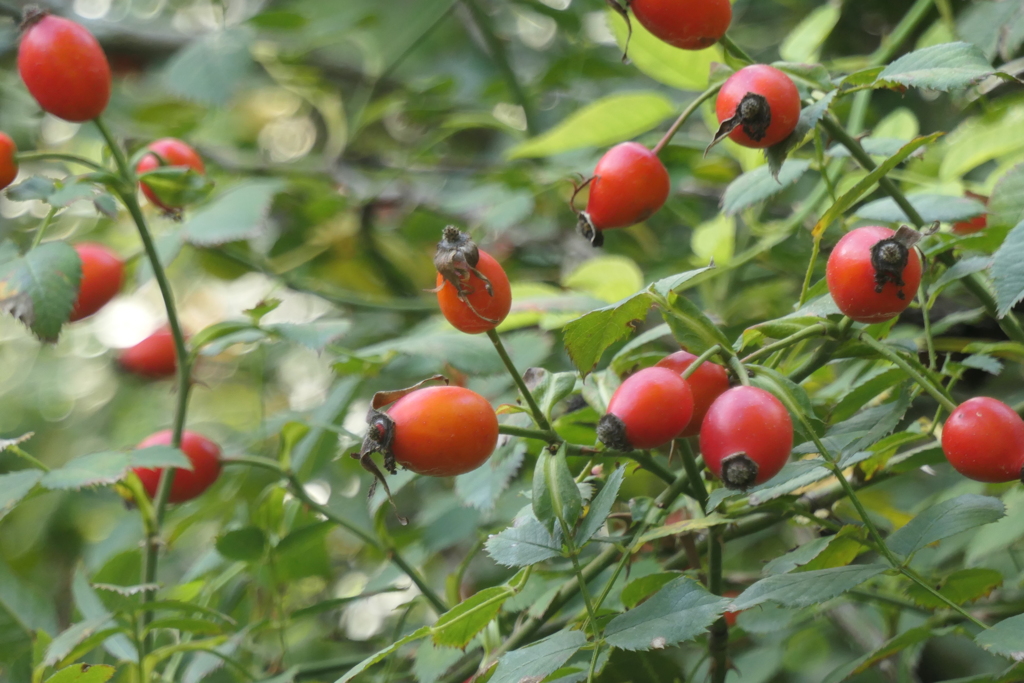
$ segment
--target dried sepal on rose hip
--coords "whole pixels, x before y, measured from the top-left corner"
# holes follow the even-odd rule
[[[478,248],[468,235],[449,225],[444,230],[434,258],[435,267],[438,272],[435,289],[442,314],[454,327],[466,333],[475,334],[486,332],[494,328],[504,320],[511,308],[511,289],[508,278],[500,264],[488,253]]]

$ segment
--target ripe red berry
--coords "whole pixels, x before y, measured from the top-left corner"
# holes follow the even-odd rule
[[[793,431],[791,418],[783,404],[772,394],[758,387],[740,386],[728,390],[714,402],[705,417],[700,432],[700,449],[707,467],[731,489],[744,489],[766,482],[777,474],[788,461],[792,447]]]
[[[633,0],[628,4],[638,21],[653,34],[660,39],[676,47],[688,50],[699,50],[709,47],[718,41],[727,31],[731,22],[732,12],[729,0]]]
[[[187,431],[182,434],[181,449],[192,464],[192,471],[177,468],[168,499],[170,503],[181,503],[195,498],[201,494],[215,482],[221,471],[220,448],[215,442],[197,433]],[[134,468],[134,473],[138,476],[150,498],[155,497],[162,472],[162,468]],[[163,430],[148,437],[137,446],[138,449],[161,445],[170,445],[172,441],[172,431]]]
[[[495,450],[498,437],[498,424],[495,410],[484,397],[468,389],[450,386],[421,388],[404,396],[387,409],[387,414],[394,423],[393,439],[390,448],[397,462],[406,468],[423,475],[442,477],[459,475],[474,470],[483,464]]]
[[[1003,402],[987,397],[975,397],[964,402],[951,414],[944,425],[941,439],[943,451],[947,459],[956,470],[965,476],[978,481],[994,483],[1014,481],[1024,477],[1024,420],[1011,408]]]
[[[81,243],[74,247],[80,258],[82,267],[82,275],[78,295],[69,320],[73,322],[94,314],[113,298],[119,291],[123,280],[124,266],[120,258],[105,246],[92,243]]]
[[[455,285],[448,281],[439,273],[436,280],[438,302],[442,313],[449,322],[460,331],[471,334],[478,334],[495,328],[509,313],[511,306],[511,290],[508,278],[500,264],[484,250],[478,250],[479,259],[475,266],[477,273],[464,271],[458,278],[463,293],[461,297]],[[483,274],[486,282],[477,274]]]
[[[199,154],[191,147],[180,140],[173,138],[165,138],[153,142],[146,148],[156,154],[148,154],[142,157],[138,162],[135,170],[138,175],[165,165],[170,167],[182,166],[191,168],[200,174],[205,174],[205,166]],[[162,201],[145,182],[140,183],[143,194],[155,205],[168,211],[180,206],[170,206]],[[166,163],[162,164],[160,158]]]
[[[720,134],[727,132],[729,137],[740,145],[753,148],[768,148],[786,139],[795,129],[800,117],[801,105],[799,93],[790,77],[774,67],[759,64],[745,67],[731,76],[721,88],[716,101],[716,115],[722,127]]]
[[[869,226],[852,230],[841,238],[829,257],[826,272],[828,288],[838,308],[853,320],[866,323],[882,322],[898,315],[910,304],[918,289],[922,272],[921,260],[916,250],[895,239],[896,233],[886,227]]]
[[[111,73],[107,59],[99,43],[86,28],[70,20],[47,14],[38,14],[27,19],[28,27],[22,35],[18,53],[18,68],[25,85],[42,109],[60,118],[74,122],[84,122],[94,119],[104,111],[109,100],[111,89]]]
[[[0,132],[0,189],[6,188],[13,183],[17,176],[18,172],[18,164],[15,156],[17,153],[17,147],[13,139],[5,133]]]
[[[690,387],[693,397],[693,414],[688,425],[679,436],[685,437],[699,434],[704,417],[714,401],[730,387],[728,375],[722,366],[709,362],[704,362],[686,380]],[[681,374],[690,367],[697,356],[686,351],[679,351],[668,356],[657,363],[655,367],[665,367]]]
[[[608,405],[607,413],[599,422],[597,432],[601,441],[610,448],[621,451],[656,448],[668,443],[680,435],[690,422],[693,414],[694,400],[689,384],[676,371],[662,367],[652,367],[640,371],[627,378],[614,393]]]
[[[154,333],[137,344],[122,351],[119,358],[120,365],[127,371],[149,378],[156,379],[173,376],[177,370],[176,353],[173,336],[168,329],[162,329]]]
[[[670,179],[666,168],[654,153],[644,145],[634,142],[626,142],[615,146],[605,153],[596,166],[590,188],[586,212],[580,218],[586,223],[581,226],[586,236],[598,247],[601,243],[600,231],[630,226],[643,221],[659,210],[667,199],[670,189]]]
[[[984,213],[967,221],[957,222],[953,224],[952,229],[953,233],[960,235],[966,235],[975,233],[987,228],[987,214]],[[978,200],[987,205],[989,198],[969,191],[964,193],[971,198]]]

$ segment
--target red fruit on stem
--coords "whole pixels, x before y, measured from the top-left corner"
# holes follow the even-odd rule
[[[704,417],[714,401],[730,387],[728,375],[722,366],[709,362],[704,362],[686,379],[691,389],[694,403],[693,414],[689,423],[680,436],[687,437],[699,434]],[[679,351],[668,356],[657,363],[655,367],[664,367],[682,373],[690,367],[697,356],[686,351]]]
[[[488,459],[496,447],[499,432],[496,413],[490,403],[481,395],[461,387],[444,386],[419,389],[401,398],[388,408],[387,414],[395,424],[391,449],[397,462],[406,468],[423,475],[442,477],[459,475],[476,469]]]
[[[882,322],[898,315],[909,306],[919,287],[922,271],[921,260],[916,250],[905,246],[893,238],[897,234],[884,226],[868,226],[853,230],[842,237],[830,255],[827,263],[826,276],[828,288],[839,309],[853,320],[866,323]]]
[[[951,414],[944,425],[941,439],[943,451],[947,459],[956,470],[968,478],[983,482],[998,483],[1019,480],[1024,476],[1024,420],[1011,408],[1003,402],[987,397],[975,397],[964,402]]]
[[[20,74],[28,90],[44,111],[71,122],[85,122],[96,118],[104,111],[110,98],[111,86],[111,72],[105,53],[95,37],[84,27],[67,19],[47,14],[27,17],[28,26],[21,37],[17,61]]]
[[[117,294],[123,281],[124,265],[120,258],[105,246],[93,243],[81,243],[74,247],[80,258],[82,267],[82,274],[78,296],[69,319],[72,322],[83,319],[97,312]]]
[[[490,293],[488,289],[488,284],[476,274],[466,271],[459,279],[466,301],[461,298],[455,286],[439,273],[436,280],[438,302],[442,313],[449,322],[460,331],[471,334],[477,334],[493,329],[505,319],[511,309],[511,291],[508,278],[503,268],[496,260],[483,250],[479,250],[479,259],[474,268],[490,282]]]
[[[705,417],[700,432],[700,449],[707,467],[730,488],[743,489],[766,482],[777,474],[788,461],[792,447],[793,431],[791,418],[783,404],[772,394],[758,387],[740,386],[727,390],[712,405]]]
[[[205,167],[201,157],[193,148],[180,140],[173,138],[165,138],[153,142],[146,148],[156,154],[147,154],[140,159],[136,166],[136,173],[140,175],[146,172],[163,166],[174,167],[188,167],[200,174],[205,174]],[[145,182],[139,181],[143,193],[153,204],[168,211],[180,207],[176,206],[170,206],[163,202],[159,198]],[[160,158],[166,163],[162,164]]]
[[[607,413],[599,422],[597,432],[601,441],[610,448],[621,451],[656,448],[668,443],[680,435],[690,422],[693,414],[694,400],[689,384],[676,371],[662,367],[652,367],[640,371],[627,378],[614,393],[608,405]]]
[[[18,150],[16,145],[12,138],[5,133],[0,132],[0,189],[6,188],[13,183],[17,176],[18,172],[18,163],[15,156]]]
[[[169,329],[162,329],[154,333],[137,344],[122,351],[119,357],[119,363],[125,370],[148,378],[157,379],[172,376],[176,373],[177,366],[174,339]]]
[[[221,471],[221,450],[215,442],[197,433],[185,431],[182,436],[181,449],[192,464],[192,471],[176,469],[168,501],[172,503],[181,503],[195,498],[201,494],[215,482]],[[155,497],[163,468],[136,468],[132,471],[138,476],[150,498]],[[137,446],[138,449],[161,445],[170,445],[172,441],[172,430],[163,430],[148,437]]]
[[[980,215],[965,221],[953,223],[952,232],[959,235],[966,235],[975,233],[987,228],[987,214],[984,213]],[[988,204],[988,197],[968,191],[965,193],[968,197],[980,201],[986,205]]]
[[[719,133],[728,132],[728,137],[740,145],[753,148],[768,148],[784,140],[794,131],[799,120],[801,108],[799,92],[790,77],[776,68],[765,65],[750,65],[736,72],[723,84],[716,101],[716,112],[718,120],[723,126]]]
[[[666,168],[654,153],[644,145],[634,142],[626,142],[615,146],[605,153],[596,166],[590,189],[585,217],[590,227],[597,231],[626,227],[643,221],[659,210],[667,199],[670,189],[670,179]]]
[[[716,43],[727,31],[731,22],[732,12],[729,0],[631,0],[629,6],[637,20],[650,32],[663,41],[681,49],[692,50],[704,49]]]

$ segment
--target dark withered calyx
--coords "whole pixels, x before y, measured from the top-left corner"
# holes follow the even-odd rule
[[[908,264],[910,251],[921,239],[922,235],[916,231],[906,226],[902,226],[892,237],[881,240],[871,248],[871,262],[875,271],[876,293],[881,293],[886,283],[891,283],[900,288],[904,286],[903,273]],[[905,299],[905,292],[899,288],[897,295],[900,300]]]
[[[628,452],[634,450],[626,436],[626,427],[622,419],[610,413],[603,416],[598,423],[597,430],[597,434],[599,439],[604,445],[613,450],[623,452]]]
[[[483,283],[488,295],[494,296],[493,286],[487,276],[476,268],[480,258],[479,249],[469,236],[454,226],[449,225],[444,229],[433,260],[437,272],[456,290],[459,300],[466,304],[478,317],[485,321],[497,323],[498,322],[480,314],[467,297],[475,292],[473,288],[467,286],[471,275],[475,275]],[[443,284],[430,291],[439,292]]]
[[[705,154],[738,127],[752,140],[759,141],[765,137],[772,121],[771,108],[767,99],[760,94],[748,92],[739,103],[733,116],[721,122],[720,127],[711,143],[706,150]]]
[[[739,452],[724,458],[721,465],[722,477],[723,482],[727,488],[737,490],[744,490],[753,485],[757,478],[759,468],[758,464],[745,453]]]

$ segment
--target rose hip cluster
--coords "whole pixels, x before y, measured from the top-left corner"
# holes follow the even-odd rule
[[[789,459],[793,437],[792,421],[784,406],[774,395],[760,388],[748,386],[730,387],[726,370],[715,363],[704,362],[684,379],[683,375],[698,357],[681,350],[661,360],[655,366],[641,370],[628,377],[614,393],[598,426],[598,437],[607,447],[619,451],[659,448],[680,437],[699,435],[701,453],[708,468],[729,488],[744,489],[763,483],[777,474]]]

